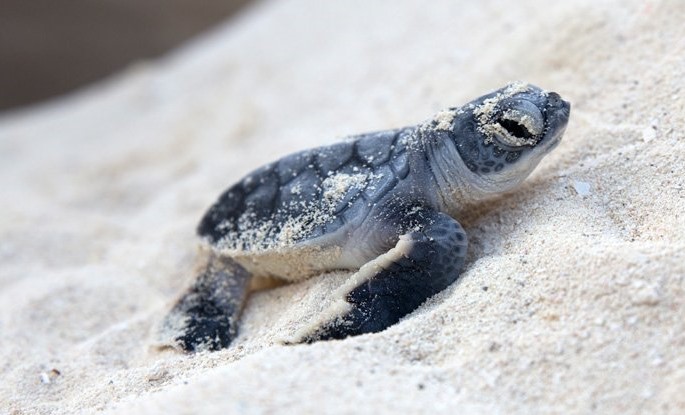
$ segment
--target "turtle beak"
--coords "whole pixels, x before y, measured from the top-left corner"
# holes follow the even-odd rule
[[[547,95],[547,107],[552,111],[559,114],[563,118],[568,122],[568,118],[570,114],[570,110],[571,104],[567,101],[563,100],[560,95],[555,92],[549,92]]]
[[[545,152],[549,152],[558,145],[561,140],[567,126],[569,120],[571,104],[567,101],[563,100],[556,92],[549,92],[547,95],[547,133],[541,141]]]

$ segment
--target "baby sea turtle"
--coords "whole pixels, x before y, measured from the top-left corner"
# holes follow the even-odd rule
[[[444,110],[431,119],[416,126],[359,135],[336,144],[295,153],[256,170],[224,192],[203,217],[197,230],[204,243],[201,250],[206,260],[201,273],[168,314],[164,326],[175,344],[188,351],[226,348],[236,336],[239,317],[254,278],[266,275],[294,282],[327,270],[358,269],[335,293],[332,306],[295,336],[298,343],[378,332],[394,324],[456,280],[463,266],[468,240],[456,218],[467,205],[513,188],[527,177],[543,157],[559,143],[568,121],[571,106],[558,95],[528,84],[513,83],[460,107]]]

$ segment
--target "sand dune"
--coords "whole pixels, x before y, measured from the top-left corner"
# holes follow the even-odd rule
[[[323,2],[296,0],[263,3],[233,22],[161,60],[141,64],[90,89],[34,109],[0,117],[0,375],[0,412],[17,414],[109,411],[113,413],[356,413],[360,412],[443,413],[685,413],[685,135],[685,3],[673,1],[576,1],[544,6],[538,1],[430,2]],[[416,123],[436,112],[520,78],[558,92],[573,103],[573,115],[564,139],[520,190],[478,208],[462,219],[471,241],[468,263],[460,281],[385,333],[302,346],[281,346],[279,340],[293,333],[317,312],[323,298],[347,276],[341,272],[260,293],[249,301],[239,338],[225,351],[190,356],[156,349],[152,331],[176,296],[191,280],[196,246],[194,224],[222,189],[256,166],[288,152],[333,141],[345,135]]]

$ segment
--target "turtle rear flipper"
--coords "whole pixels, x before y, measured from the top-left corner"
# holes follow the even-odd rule
[[[244,268],[228,257],[216,257],[212,255],[205,269],[196,279],[193,284],[181,297],[166,317],[162,327],[164,337],[171,337],[170,342],[188,352],[207,350],[219,350],[228,346],[237,334],[237,323],[247,297],[251,276]]]
[[[356,273],[334,295],[338,297],[333,304],[317,322],[311,325],[295,336],[294,342],[313,342],[318,340],[339,339],[349,336],[382,331],[416,309],[429,298],[444,289],[456,280],[463,266],[467,245],[466,234],[458,222],[445,214],[434,211],[422,211],[416,229],[402,235],[394,248],[366,264]]]

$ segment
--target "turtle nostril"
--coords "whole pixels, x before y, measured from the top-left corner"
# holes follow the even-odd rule
[[[547,102],[548,106],[553,107],[559,107],[563,105],[563,101],[560,96],[560,95],[554,92],[550,92],[547,96]]]

